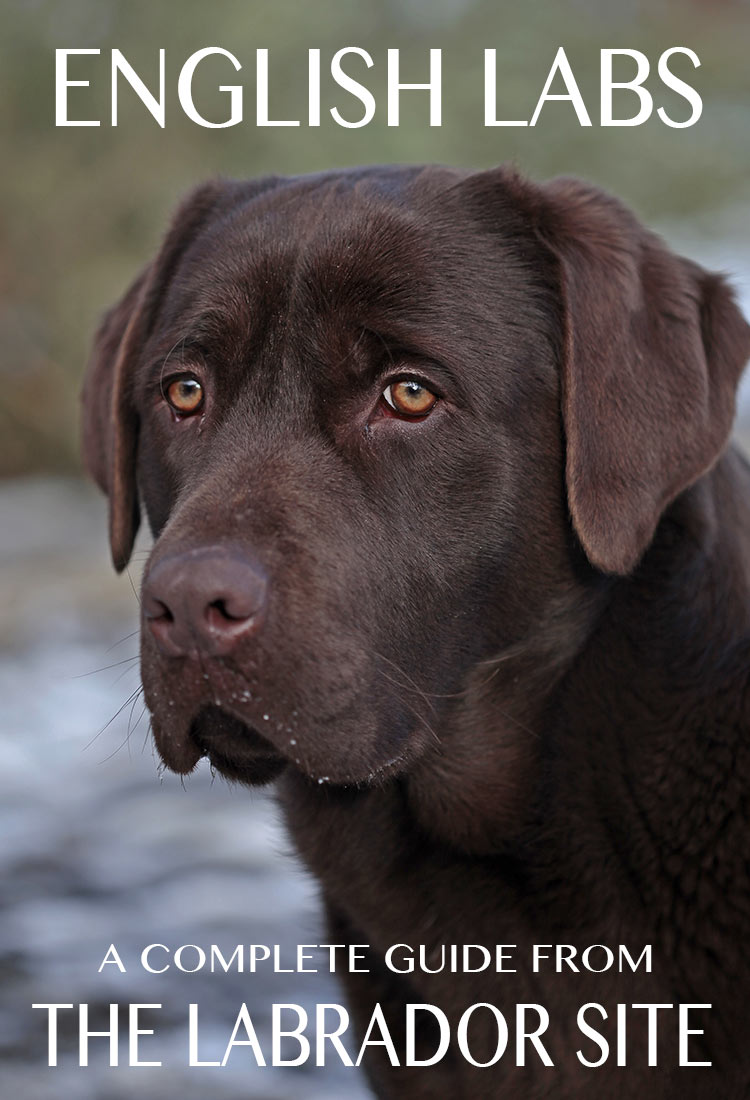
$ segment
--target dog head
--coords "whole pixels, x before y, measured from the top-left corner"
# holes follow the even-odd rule
[[[184,201],[156,257],[100,326],[84,389],[84,453],[89,470],[110,497],[112,554],[118,570],[128,563],[142,503],[156,540],[143,583],[142,675],[158,749],[168,766],[186,773],[206,754],[222,772],[250,783],[268,781],[289,765],[318,782],[363,784],[400,772],[436,743],[451,700],[478,666],[508,651],[540,648],[559,616],[605,575],[626,575],[636,568],[667,506],[716,462],[731,430],[736,383],[750,346],[747,328],[721,279],[672,254],[616,201],[573,180],[535,186],[504,170],[469,175],[448,169],[370,169],[309,177],[205,185]]]

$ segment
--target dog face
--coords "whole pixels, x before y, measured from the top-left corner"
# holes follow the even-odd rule
[[[142,677],[158,749],[169,767],[187,773],[206,754],[221,772],[249,783],[266,782],[290,765],[318,783],[367,784],[408,769],[416,758],[439,749],[440,731],[472,672],[511,650],[550,655],[550,631],[561,654],[575,648],[574,611],[605,574],[626,574],[637,565],[666,506],[716,460],[731,426],[735,384],[747,350],[747,330],[721,281],[672,256],[614,201],[570,181],[539,188],[501,171],[468,176],[446,169],[373,169],[306,178],[208,185],[187,198],[158,255],[100,327],[84,392],[84,446],[89,468],[110,496],[112,552],[118,569],[127,562],[142,500],[156,540],[143,583]]]

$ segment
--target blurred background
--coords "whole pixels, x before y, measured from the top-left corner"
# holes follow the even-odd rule
[[[574,172],[618,193],[679,250],[730,275],[750,315],[750,2],[744,0],[527,0],[523,5],[484,0],[328,0],[305,5],[276,0],[167,3],[141,0],[0,0],[0,795],[2,919],[0,926],[0,1046],[4,1094],[43,1098],[214,1097],[357,1099],[365,1095],[356,1073],[335,1068],[252,1071],[239,1055],[225,1070],[185,1071],[185,1005],[198,1000],[207,1019],[205,1057],[220,1057],[240,1002],[248,1002],[263,1033],[272,1001],[340,1000],[332,983],[308,977],[145,976],[139,969],[96,971],[111,941],[131,960],[149,942],[211,944],[320,942],[315,889],[290,856],[271,798],[230,787],[201,771],[183,785],[157,769],[138,692],[136,595],[141,555],[129,575],[114,579],[108,567],[104,502],[81,480],[77,447],[78,389],[92,333],[101,311],[117,298],[156,247],[170,211],[183,192],[207,176],[302,172],[366,162],[437,161],[484,168],[509,159],[535,178]],[[690,129],[670,129],[655,118],[638,128],[599,128],[599,49],[638,48],[656,66],[660,53],[673,46],[688,46],[700,56],[701,69],[674,61],[673,70],[701,92],[703,117]],[[63,1025],[59,1068],[46,1068],[45,1013],[30,1011],[33,1001],[90,1002],[95,1021],[111,1001],[160,1002],[159,1070],[109,1069],[94,1049],[89,1069],[77,1067],[72,1031]],[[594,125],[581,129],[570,104],[549,103],[534,129],[483,128],[483,49],[497,49],[499,118],[530,118],[559,45],[564,45]],[[195,103],[209,119],[227,117],[219,83],[245,84],[245,122],[231,129],[202,130],[184,117],[175,93],[179,70],[191,53],[209,45],[233,51],[244,67],[235,75],[220,58],[199,67]],[[390,46],[401,50],[402,80],[427,80],[429,47],[443,49],[443,126],[429,128],[425,94],[404,95],[400,128],[385,126],[385,57]],[[331,56],[345,45],[365,48],[376,62],[372,70],[347,66],[377,96],[377,118],[360,131],[338,127],[327,113],[331,105],[353,114],[359,107],[325,76]],[[255,50],[269,48],[271,117],[307,119],[307,49],[322,49],[322,127],[255,127]],[[109,127],[109,50],[119,48],[149,87],[157,87],[159,47],[166,47],[167,125],[162,131],[122,80],[119,126]],[[92,88],[69,93],[73,117],[104,119],[101,128],[54,128],[54,52],[56,48],[100,48],[101,57],[70,60],[70,77],[91,79]],[[677,117],[688,108],[653,76],[646,82],[656,101]],[[747,439],[750,416],[744,388],[737,433]],[[633,113],[635,101],[622,92],[614,107]]]

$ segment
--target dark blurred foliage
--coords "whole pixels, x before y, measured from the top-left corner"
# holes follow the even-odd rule
[[[91,334],[101,310],[118,296],[154,248],[175,199],[206,176],[309,171],[361,162],[438,161],[482,167],[510,159],[537,178],[568,171],[590,178],[626,197],[646,218],[687,217],[746,199],[750,165],[750,4],[745,0],[569,0],[501,4],[484,0],[321,0],[305,4],[285,0],[180,0],[0,0],[0,210],[0,474],[76,467],[77,390]],[[700,91],[705,106],[700,123],[688,129],[670,129],[654,118],[639,128],[599,128],[599,50],[603,47],[640,49],[650,58],[655,105],[686,115],[687,103],[663,89],[655,74],[659,54],[671,46],[690,46],[703,62],[696,72],[685,58],[673,64],[676,72]],[[547,104],[535,129],[483,128],[483,49],[497,48],[499,117],[529,119],[559,45],[564,45],[595,125],[581,129],[570,104]],[[245,122],[231,129],[203,130],[184,117],[175,93],[179,70],[192,51],[218,45],[234,52],[244,67],[237,75],[222,58],[205,62],[195,82],[195,102],[205,115],[220,120],[228,106],[218,84],[244,84]],[[428,127],[425,94],[403,96],[400,128],[385,125],[385,60],[388,46],[401,49],[402,80],[426,80],[430,46],[443,49],[444,116],[441,129]],[[255,49],[270,48],[271,117],[307,119],[307,49],[322,49],[323,88],[321,128],[255,128]],[[149,87],[156,88],[159,46],[167,50],[167,126],[162,131],[123,80],[120,85],[120,122],[115,130],[109,124],[109,50],[119,47]],[[363,130],[343,129],[330,120],[329,106],[354,115],[360,106],[325,77],[334,51],[356,45],[370,51],[376,65],[368,71],[351,58],[347,69],[374,92],[379,106],[375,120]],[[92,88],[70,92],[71,114],[105,120],[100,128],[54,128],[54,50],[62,48],[101,48],[101,57],[72,58],[69,77],[91,79]]]

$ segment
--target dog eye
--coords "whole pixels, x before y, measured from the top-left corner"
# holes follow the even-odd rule
[[[165,399],[174,411],[182,416],[192,415],[200,411],[204,402],[204,392],[201,383],[192,376],[186,375],[174,379],[169,383],[164,392]]]
[[[437,396],[424,385],[416,380],[402,380],[388,386],[383,393],[382,398],[392,410],[401,416],[417,418],[426,416],[432,411],[438,400]]]

